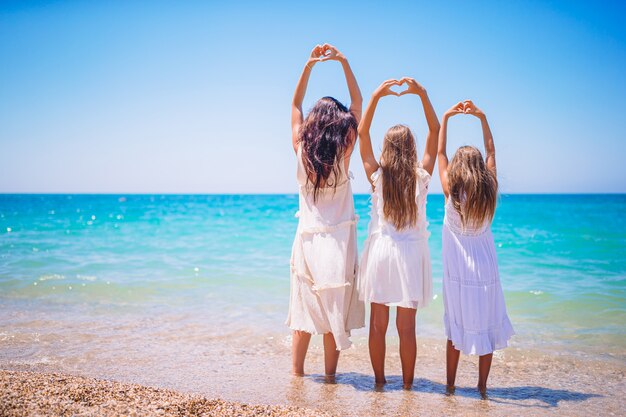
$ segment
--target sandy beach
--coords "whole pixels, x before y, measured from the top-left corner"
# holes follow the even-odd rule
[[[69,375],[25,372],[0,371],[0,415],[6,417],[41,416],[58,416],[62,415],[83,416],[243,416],[272,416],[276,417],[297,416],[330,416],[329,413],[301,408],[263,405],[251,405],[181,393],[169,390],[147,387],[139,385]]]
[[[4,359],[1,363],[1,416],[74,415],[193,415],[327,415],[350,416],[449,415],[560,415],[564,416],[621,415],[626,406],[624,376],[626,369],[621,358],[599,361],[589,357],[510,348],[497,354],[494,360],[487,400],[481,399],[475,388],[477,358],[461,358],[456,394],[450,397],[445,395],[443,368],[445,351],[442,344],[424,340],[419,346],[415,385],[411,391],[402,390],[400,364],[396,341],[392,339],[388,354],[388,384],[383,389],[375,390],[364,338],[359,343],[343,354],[335,383],[327,384],[320,372],[323,368],[323,351],[318,343],[314,343],[308,357],[307,368],[308,375],[302,378],[289,376],[289,351],[287,346],[269,341],[231,356],[203,356],[201,363],[182,360],[189,357],[181,345],[181,356],[171,358],[171,366],[160,368],[157,364],[166,358],[158,356],[152,364],[140,364],[137,355],[130,352],[126,359],[119,357],[119,366],[113,367],[102,357],[91,362],[65,360],[61,363],[41,362],[36,364]]]

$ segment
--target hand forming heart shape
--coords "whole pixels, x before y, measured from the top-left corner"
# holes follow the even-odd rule
[[[400,87],[405,84],[406,84],[406,80],[404,79],[400,79],[402,80],[394,80],[398,82],[397,83],[392,85],[389,90],[397,96],[400,96],[408,93],[409,89],[407,85],[407,88],[403,90],[401,88],[397,88],[395,87]]]
[[[311,53],[310,60],[317,62],[322,62],[328,60],[340,60],[342,56],[340,52],[333,45],[327,44],[321,45],[317,44]]]
[[[463,100],[465,101],[459,102],[450,108],[446,113],[450,115],[463,114],[470,114],[479,117],[484,113],[470,100]]]
[[[422,96],[426,90],[416,81],[412,78],[408,77],[404,77],[398,80],[396,79],[391,79],[386,81],[381,84],[375,92],[375,96],[376,95],[380,97],[384,96],[389,95],[401,96],[407,94],[414,94]],[[407,86],[406,90],[400,91],[402,89],[392,89],[396,86],[400,86],[404,85],[405,83]]]

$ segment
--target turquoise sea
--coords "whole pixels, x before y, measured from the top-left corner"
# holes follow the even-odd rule
[[[288,306],[290,250],[296,228],[297,195],[0,195],[0,366],[4,368],[50,370],[119,378],[180,389],[199,390],[199,381],[213,381],[207,389],[233,399],[266,401],[256,385],[241,385],[242,368],[264,375],[269,362],[289,373],[289,331],[284,324]],[[535,352],[601,361],[623,369],[626,361],[626,195],[501,195],[493,225],[502,283],[509,313],[517,334],[511,341],[512,352]],[[435,300],[426,310],[418,312],[418,339],[443,345],[441,241],[443,195],[429,195],[427,205]],[[367,329],[355,332],[356,349],[339,365],[360,367],[367,377]],[[356,195],[359,248],[363,248],[369,217],[369,196]],[[440,353],[434,353],[429,361],[440,361]],[[393,328],[388,335],[393,346]],[[442,364],[432,370],[436,376]]]
[[[210,314],[212,309],[228,309],[235,305],[244,306],[232,320],[280,331],[288,304],[290,250],[296,226],[297,195],[0,195],[0,302],[32,305],[93,303],[113,306],[144,305],[197,306],[199,314]],[[493,224],[501,276],[511,317],[517,328],[517,343],[601,348],[608,342],[623,352],[626,346],[626,195],[503,195],[500,200]],[[441,228],[443,217],[443,196],[430,195],[427,208],[435,292],[441,298]],[[358,226],[359,248],[364,244],[369,217],[368,196],[359,195],[354,198],[360,219]],[[428,314],[428,324],[435,332],[441,323],[437,314]],[[432,310],[440,312],[436,302]]]

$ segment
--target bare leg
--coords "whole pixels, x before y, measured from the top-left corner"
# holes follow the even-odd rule
[[[489,354],[483,355],[479,357],[479,372],[478,389],[481,395],[484,399],[486,397],[487,381],[491,366],[493,356],[493,352]]]
[[[454,389],[456,376],[460,355],[460,351],[455,349],[450,339],[447,342],[446,356],[447,378],[447,393],[454,393]]]
[[[293,331],[292,342],[292,374],[299,376],[304,376],[304,363],[309,343],[311,338],[311,334],[303,331]]]
[[[400,340],[400,355],[402,367],[403,379],[403,385],[404,389],[411,389],[413,383],[416,358],[416,338],[415,329],[416,309],[397,307],[397,315],[396,324]]]
[[[332,333],[327,333],[323,335],[324,352],[325,368],[325,372],[326,376],[334,376],[336,372],[338,362],[340,353],[336,348],[336,343],[334,337]]]
[[[370,357],[375,376],[375,380],[376,384],[385,384],[386,382],[384,371],[384,366],[386,347],[385,339],[389,318],[389,307],[382,304],[371,303],[370,329],[369,336],[369,347]]]

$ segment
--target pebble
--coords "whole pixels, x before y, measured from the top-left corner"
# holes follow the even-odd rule
[[[35,416],[156,416],[239,416],[302,417],[332,416],[321,411],[289,406],[251,405],[217,399],[211,399],[193,394],[180,393],[175,391],[104,380],[53,373],[20,372],[0,370],[0,416],[10,417]]]

